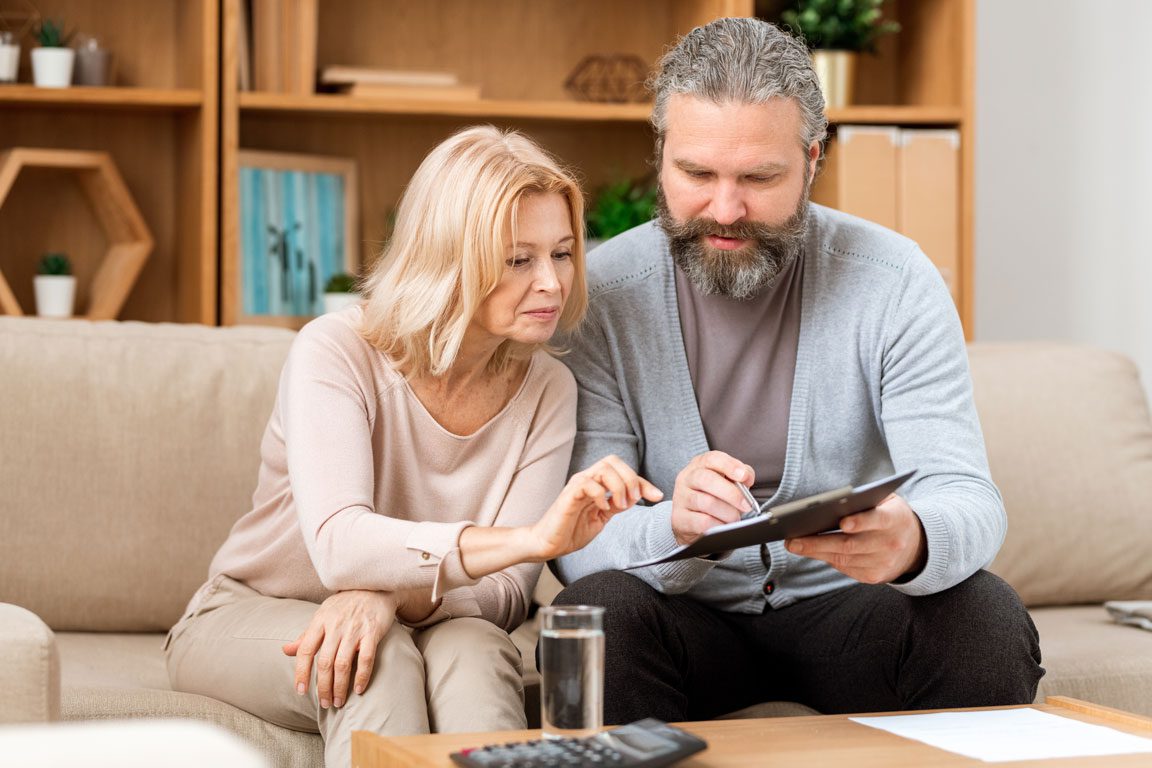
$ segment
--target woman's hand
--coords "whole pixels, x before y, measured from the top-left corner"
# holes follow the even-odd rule
[[[284,654],[296,657],[295,681],[297,694],[307,693],[313,662],[316,666],[317,688],[321,708],[342,707],[347,698],[353,662],[356,666],[354,689],[357,694],[362,694],[370,681],[378,645],[391,628],[396,618],[397,602],[394,595],[387,592],[353,590],[336,593],[325,600],[315,613],[308,627],[296,640],[283,646]]]
[[[534,559],[547,560],[585,547],[604,527],[612,516],[635,505],[641,498],[654,502],[663,499],[663,493],[616,456],[609,455],[583,471],[572,476],[557,499],[540,520],[529,529],[537,551]]]

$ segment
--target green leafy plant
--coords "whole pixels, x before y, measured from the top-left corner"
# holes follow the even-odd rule
[[[796,8],[784,11],[781,17],[794,33],[802,37],[810,49],[861,51],[874,52],[876,39],[883,35],[900,31],[899,23],[883,20],[881,8],[884,0],[798,0]]]
[[[74,34],[70,31],[65,31],[65,26],[63,22],[50,19],[44,19],[36,25],[35,36],[41,47],[66,47]]]
[[[651,179],[638,181],[622,180],[608,185],[600,190],[587,213],[587,220],[590,236],[598,238],[609,238],[653,219],[657,196],[656,188]]]
[[[345,273],[337,273],[330,277],[325,286],[325,293],[352,293],[356,292],[356,277]]]
[[[60,253],[47,253],[41,259],[39,263],[37,272],[41,275],[64,276],[72,274],[72,267],[67,255]]]

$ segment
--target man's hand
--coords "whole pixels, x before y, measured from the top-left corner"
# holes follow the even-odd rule
[[[711,451],[693,458],[677,477],[674,490],[671,523],[675,537],[681,545],[688,545],[710,528],[738,520],[743,512],[750,511],[748,503],[733,483],[740,482],[751,488],[756,475],[751,467],[720,451]]]
[[[896,495],[891,495],[874,508],[842,518],[840,527],[843,532],[792,539],[786,542],[787,549],[794,554],[824,561],[841,572],[861,582],[871,584],[888,583],[923,569],[927,555],[926,537],[919,519],[904,499]]]

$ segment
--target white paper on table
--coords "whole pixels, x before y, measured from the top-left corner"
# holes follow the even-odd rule
[[[1000,762],[1068,757],[1144,753],[1152,753],[1152,740],[1106,727],[1026,708],[968,712],[954,712],[849,718],[856,722],[945,750],[988,762]]]

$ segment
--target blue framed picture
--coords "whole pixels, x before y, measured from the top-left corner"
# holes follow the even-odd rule
[[[357,176],[355,163],[352,159],[248,150],[239,151],[240,321],[298,327],[323,312],[323,289],[329,278],[336,273],[357,274]]]

